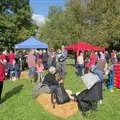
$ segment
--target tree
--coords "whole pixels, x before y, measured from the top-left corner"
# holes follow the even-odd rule
[[[45,41],[46,40],[50,45],[54,44],[54,46],[59,46],[62,44],[68,45],[76,43],[82,41],[84,41],[93,45],[100,46],[102,46],[106,48],[116,49],[120,50],[119,46],[120,44],[120,21],[119,23],[120,17],[120,1],[118,0],[71,0],[70,4],[68,4],[63,8],[65,9],[61,9],[57,7],[52,7],[50,10],[49,15],[49,19],[46,23],[41,29],[40,27],[40,38]]]
[[[31,36],[31,34],[32,36],[36,27],[32,24],[32,20],[31,19],[32,13],[31,9],[29,5],[29,0],[11,0],[13,1],[9,0],[2,0],[2,2],[0,4],[1,8],[0,6],[0,43],[10,48],[14,46],[14,44],[18,43],[23,40]]]
[[[80,20],[84,18],[82,17],[80,17],[81,19],[80,18],[79,20],[79,16],[75,15],[76,10],[72,10],[75,8],[66,8],[65,12],[64,9],[60,7],[51,7],[50,10],[48,18],[48,20],[44,26],[40,28],[40,39],[42,39],[42,40],[47,42],[51,46],[53,46],[53,42],[55,47],[58,47],[62,45],[62,44],[67,45],[72,44],[79,41],[81,34],[81,27],[82,23],[79,23]],[[77,9],[80,9],[79,5],[78,7],[77,5]],[[84,15],[82,14],[79,15],[82,16]],[[81,9],[83,12],[82,8]],[[76,23],[77,21],[77,25]]]
[[[102,0],[96,1],[98,0],[92,0],[92,2],[90,2],[87,8],[88,9],[87,16],[89,18],[95,17],[94,18],[94,24],[90,24],[90,22],[87,26],[87,30],[86,28],[83,35],[83,39],[90,42],[91,43],[98,46],[104,46],[105,48],[118,49],[118,48],[116,47],[120,45],[120,33],[119,35],[120,28],[117,26],[120,26],[119,20],[120,16],[119,5],[120,7],[120,1],[118,0]],[[86,33],[86,37],[85,35]]]
[[[47,43],[51,46],[53,46],[53,40],[54,42],[54,46],[58,47],[59,46],[64,42],[66,41],[64,41],[65,39],[64,40],[65,35],[64,37],[65,31],[64,32],[63,27],[66,27],[62,24],[64,24],[64,19],[63,21],[64,17],[64,13],[62,8],[60,7],[56,7],[52,6],[54,7],[50,7],[50,11],[49,13],[48,20],[47,20],[45,25],[43,25],[40,29],[40,39],[41,39]]]

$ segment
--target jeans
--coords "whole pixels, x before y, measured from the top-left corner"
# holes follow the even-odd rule
[[[101,82],[105,81],[104,80],[104,71],[97,69],[96,68],[93,72],[97,74],[100,79]],[[102,87],[104,90],[104,84],[103,82]]]
[[[30,77],[34,77],[36,72],[36,70],[33,66],[32,68],[29,68],[29,75]]]
[[[78,75],[82,76],[84,74],[82,72],[83,68],[83,64],[78,64],[78,69],[77,67],[78,71]]]
[[[61,62],[57,63],[57,65],[59,69],[60,78],[61,77],[63,77],[64,79],[65,75],[66,63],[66,61]]]
[[[10,78],[13,79],[11,78],[15,76],[15,71],[10,71]]]
[[[104,77],[104,71],[97,69],[96,68],[93,72],[97,74],[99,77],[101,81],[101,83],[104,79],[103,75]]]
[[[18,70],[13,71],[15,72],[15,76],[16,78],[20,78],[20,71]]]

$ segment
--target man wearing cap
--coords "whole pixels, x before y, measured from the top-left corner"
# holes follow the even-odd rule
[[[60,71],[60,77],[63,77],[64,79],[65,73],[66,63],[68,52],[65,50],[63,44],[61,47],[61,53],[62,51],[61,56],[59,60],[60,68],[61,68]]]

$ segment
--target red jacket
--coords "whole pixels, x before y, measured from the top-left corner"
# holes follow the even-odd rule
[[[97,58],[96,54],[92,54],[90,57],[90,63],[91,65],[95,65],[96,64],[96,60]]]
[[[10,53],[8,56],[9,62],[11,64],[13,64],[13,60],[15,60],[15,54],[14,53]]]
[[[5,79],[5,69],[3,64],[1,62],[0,65],[0,82],[3,82]]]
[[[1,60],[4,61],[2,60],[7,60],[7,55],[3,54],[0,55],[0,60]]]

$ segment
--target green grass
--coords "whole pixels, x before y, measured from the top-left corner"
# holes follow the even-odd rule
[[[45,110],[44,109],[43,107],[34,100],[32,100],[32,93],[33,85],[29,83],[27,79],[21,79],[23,80],[13,82],[8,80],[6,82],[5,80],[4,86],[3,93],[2,95],[6,101],[2,104],[0,106],[0,120],[63,120],[65,119],[58,118]],[[114,93],[108,92],[110,91],[105,91],[104,93],[104,97],[103,104],[101,105],[98,104],[98,112],[94,112],[90,111],[86,114],[88,114],[88,118],[84,118],[81,116],[81,112],[77,111],[79,112],[77,114],[73,116],[68,118],[67,120],[120,120],[120,91],[115,91]],[[72,65],[73,61],[69,60],[67,66],[67,75],[65,79],[65,88],[73,91],[73,93],[76,92],[81,91],[85,89],[85,87],[82,82],[80,78],[75,75],[75,71],[76,72]]]

